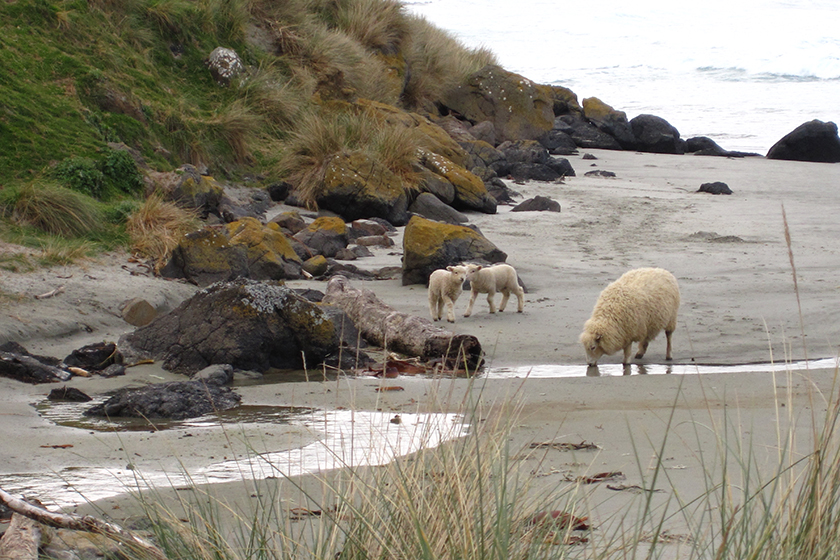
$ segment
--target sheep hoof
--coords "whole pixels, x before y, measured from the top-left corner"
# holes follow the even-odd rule
[[[672,361],[672,357],[668,356],[670,357],[666,357],[666,361]]]
[[[639,353],[635,355],[635,359],[639,359],[643,358],[643,354],[641,354]]]

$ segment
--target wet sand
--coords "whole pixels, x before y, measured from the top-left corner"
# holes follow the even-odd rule
[[[760,158],[731,159],[590,150],[598,159],[569,158],[579,175],[562,183],[510,184],[526,198],[541,194],[561,202],[561,213],[512,213],[503,205],[496,215],[469,214],[470,220],[506,254],[527,288],[525,313],[487,313],[487,303],[480,297],[470,318],[461,317],[469,298],[465,292],[456,304],[457,320],[452,330],[478,335],[493,371],[516,370],[507,378],[447,379],[349,379],[238,387],[246,406],[305,406],[333,410],[381,411],[387,415],[376,430],[394,429],[389,415],[464,411],[464,403],[480,403],[480,418],[468,415],[468,423],[506,412],[510,402],[521,408],[509,437],[511,453],[522,456],[533,442],[595,442],[601,449],[594,452],[529,451],[517,467],[532,475],[535,488],[561,488],[565,476],[621,470],[628,484],[639,484],[658,445],[668,436],[664,465],[682,498],[689,499],[703,490],[699,451],[716,452],[715,429],[730,409],[732,426],[741,437],[753,437],[770,465],[778,447],[777,433],[793,422],[801,452],[807,449],[812,414],[821,415],[828,395],[836,394],[834,362],[792,372],[746,371],[664,374],[664,335],[654,341],[642,363],[622,372],[619,355],[602,358],[599,371],[587,370],[577,337],[601,289],[629,268],[657,265],[671,270],[681,283],[682,303],[674,344],[674,364],[682,368],[759,363],[835,357],[840,339],[840,220],[840,165],[773,161]],[[24,385],[0,378],[0,439],[3,443],[0,482],[25,473],[60,473],[98,468],[174,473],[183,468],[200,469],[255,450],[269,452],[300,448],[325,436],[318,426],[251,423],[232,430],[183,428],[153,432],[107,433],[53,425],[32,408],[53,387]],[[84,344],[115,339],[132,328],[118,316],[122,301],[141,296],[163,307],[173,307],[196,289],[190,285],[145,277],[122,256],[114,255],[83,270],[76,267],[0,276],[3,310],[0,341],[17,340],[32,352],[63,356]],[[426,289],[392,280],[359,283],[399,310],[428,317]],[[75,379],[69,384],[96,395],[125,383],[159,382],[174,377],[152,366],[132,370],[127,380]],[[593,520],[606,525],[611,512],[631,497],[600,485],[592,486]],[[244,504],[253,500],[240,482],[213,485],[218,496]],[[398,264],[398,246],[353,263],[369,269]],[[696,192],[701,183],[725,181],[735,194],[716,196]],[[797,275],[800,316],[781,210],[786,212]],[[111,512],[129,513],[131,501],[115,495],[100,503]],[[571,367],[576,377],[550,378],[552,366]],[[45,300],[32,298],[64,284],[66,293]],[[616,178],[583,176],[589,170],[612,171]],[[302,501],[299,491],[289,493],[289,508]],[[324,289],[323,283],[291,282],[297,285]],[[655,496],[656,501],[674,497],[674,489]],[[403,391],[376,391],[381,386],[400,386]]]

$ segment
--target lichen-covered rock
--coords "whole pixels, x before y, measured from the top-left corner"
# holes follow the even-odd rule
[[[219,215],[219,206],[224,194],[223,188],[211,177],[200,173],[197,168],[190,164],[186,164],[173,172],[148,172],[148,179],[150,190],[163,194],[164,198],[183,208],[197,210],[203,219],[210,214]]]
[[[645,152],[673,154],[685,154],[685,141],[681,139],[678,130],[663,119],[654,115],[644,114],[635,117],[629,122],[636,140],[636,149]]]
[[[429,277],[434,270],[469,260],[481,260],[493,263],[506,261],[507,255],[479,233],[469,227],[436,222],[417,216],[413,216],[406,227],[403,240],[403,256],[402,285],[427,283]]]
[[[259,279],[293,279],[301,277],[301,262],[288,240],[276,224],[264,226],[255,218],[247,218],[228,224],[222,228],[207,227],[185,235],[173,251],[170,261],[160,272],[162,276],[172,278],[184,278],[201,286],[207,286],[215,282],[230,280],[239,277]]]
[[[440,155],[421,149],[419,149],[420,163],[435,174],[444,178],[453,185],[455,194],[452,204],[456,209],[469,209],[491,214],[496,213],[496,202],[488,192],[482,180],[470,172]]]
[[[552,90],[547,86],[536,84],[520,75],[508,71],[496,65],[488,65],[469,76],[462,85],[449,91],[443,100],[444,105],[460,114],[469,121],[478,123],[487,120],[493,123],[497,141],[528,139],[535,139],[552,128],[554,117],[554,102]]]
[[[327,272],[329,265],[327,258],[322,255],[316,255],[304,261],[303,266],[304,271],[314,277],[321,277]],[[341,251],[345,251],[348,249],[342,248]]]
[[[555,116],[572,113],[577,114],[582,114],[583,110],[580,105],[576,94],[571,90],[562,86],[554,85],[549,86],[551,92],[553,103],[553,111]]]
[[[341,218],[324,216],[318,218],[293,237],[310,248],[314,254],[329,257],[334,257],[340,249],[347,247],[348,243],[348,229],[345,222]]]
[[[217,47],[209,54],[206,64],[216,82],[221,85],[227,86],[237,77],[241,75],[245,72],[245,67],[237,53],[232,49],[221,47]]]
[[[360,152],[339,153],[327,164],[322,191],[316,196],[316,202],[320,208],[332,211],[350,221],[362,218],[380,217],[395,225],[405,225],[407,218],[408,197],[400,179],[391,171],[381,163]]]
[[[634,149],[636,140],[626,115],[623,111],[619,111],[595,97],[591,97],[583,100],[583,109],[585,118],[596,127],[616,139],[623,149],[628,150]]]
[[[445,204],[452,204],[455,198],[455,188],[453,184],[444,178],[418,163],[415,168],[418,174],[419,180],[418,184],[421,191],[425,193],[429,193],[437,197]]]
[[[339,350],[337,327],[317,304],[308,301],[277,282],[259,282],[241,278],[231,282],[217,283],[197,293],[173,311],[122,337],[118,343],[126,356],[151,358],[162,361],[165,369],[178,373],[191,374],[213,364],[231,364],[234,368],[264,372],[270,368],[299,369],[305,364],[311,368]]]
[[[275,223],[283,230],[291,235],[293,235],[305,229],[307,225],[300,215],[300,212],[295,211],[281,213],[271,219],[268,223]]]
[[[840,162],[840,139],[837,126],[834,122],[825,122],[817,120],[813,120],[799,126],[772,146],[768,152],[767,159],[773,159],[832,163]]]

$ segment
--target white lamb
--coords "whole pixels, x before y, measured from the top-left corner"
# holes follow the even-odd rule
[[[445,269],[435,270],[430,276],[428,293],[430,313],[434,322],[442,318],[444,306],[446,308],[446,320],[454,324],[455,320],[454,304],[462,291],[462,286],[466,276],[466,268],[462,266],[449,266]]]
[[[609,355],[623,349],[623,364],[629,364],[632,342],[638,342],[638,351],[635,357],[639,359],[643,357],[650,342],[664,329],[667,339],[666,360],[671,360],[671,336],[676,327],[678,309],[680,304],[680,293],[676,278],[669,271],[659,268],[642,268],[628,271],[602,291],[590,317],[586,322],[580,340],[585,349],[588,364],[593,367],[602,355]]]
[[[466,279],[470,282],[471,292],[470,302],[463,316],[470,317],[475,300],[479,293],[486,293],[491,314],[495,313],[496,309],[494,300],[496,292],[501,292],[503,295],[498,310],[503,313],[512,292],[518,299],[518,313],[523,312],[524,304],[524,291],[518,282],[518,277],[514,268],[506,264],[499,264],[488,267],[484,267],[474,264],[467,264],[466,269]]]

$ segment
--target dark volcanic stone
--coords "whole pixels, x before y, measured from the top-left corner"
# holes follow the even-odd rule
[[[101,404],[90,408],[84,414],[88,416],[158,418],[165,418],[177,420],[196,417],[233,408],[239,405],[241,397],[229,388],[199,381],[186,381],[151,385],[137,389],[129,389],[123,390]]]
[[[816,119],[799,126],[772,146],[768,152],[767,159],[773,159],[818,162],[833,163],[840,162],[840,139],[837,126],[834,122],[823,122]]]
[[[698,192],[704,192],[716,195],[722,194],[727,195],[733,194],[733,191],[729,188],[727,184],[722,182],[712,182],[710,183],[705,183],[700,186]]]
[[[91,371],[100,371],[105,369],[112,364],[119,364],[123,362],[123,357],[114,343],[101,342],[85,346],[75,350],[64,359],[64,363],[69,366],[77,367]]]
[[[65,386],[61,388],[53,389],[50,392],[47,399],[51,401],[76,402],[88,402],[92,400],[92,398],[77,388]]]
[[[683,154],[685,150],[685,142],[681,140],[678,130],[660,117],[646,114],[636,116],[629,122],[637,142],[636,147],[639,151],[655,153],[676,154]]]
[[[556,201],[544,196],[537,196],[522,202],[510,210],[513,212],[538,211],[542,211],[561,212],[561,205]]]

